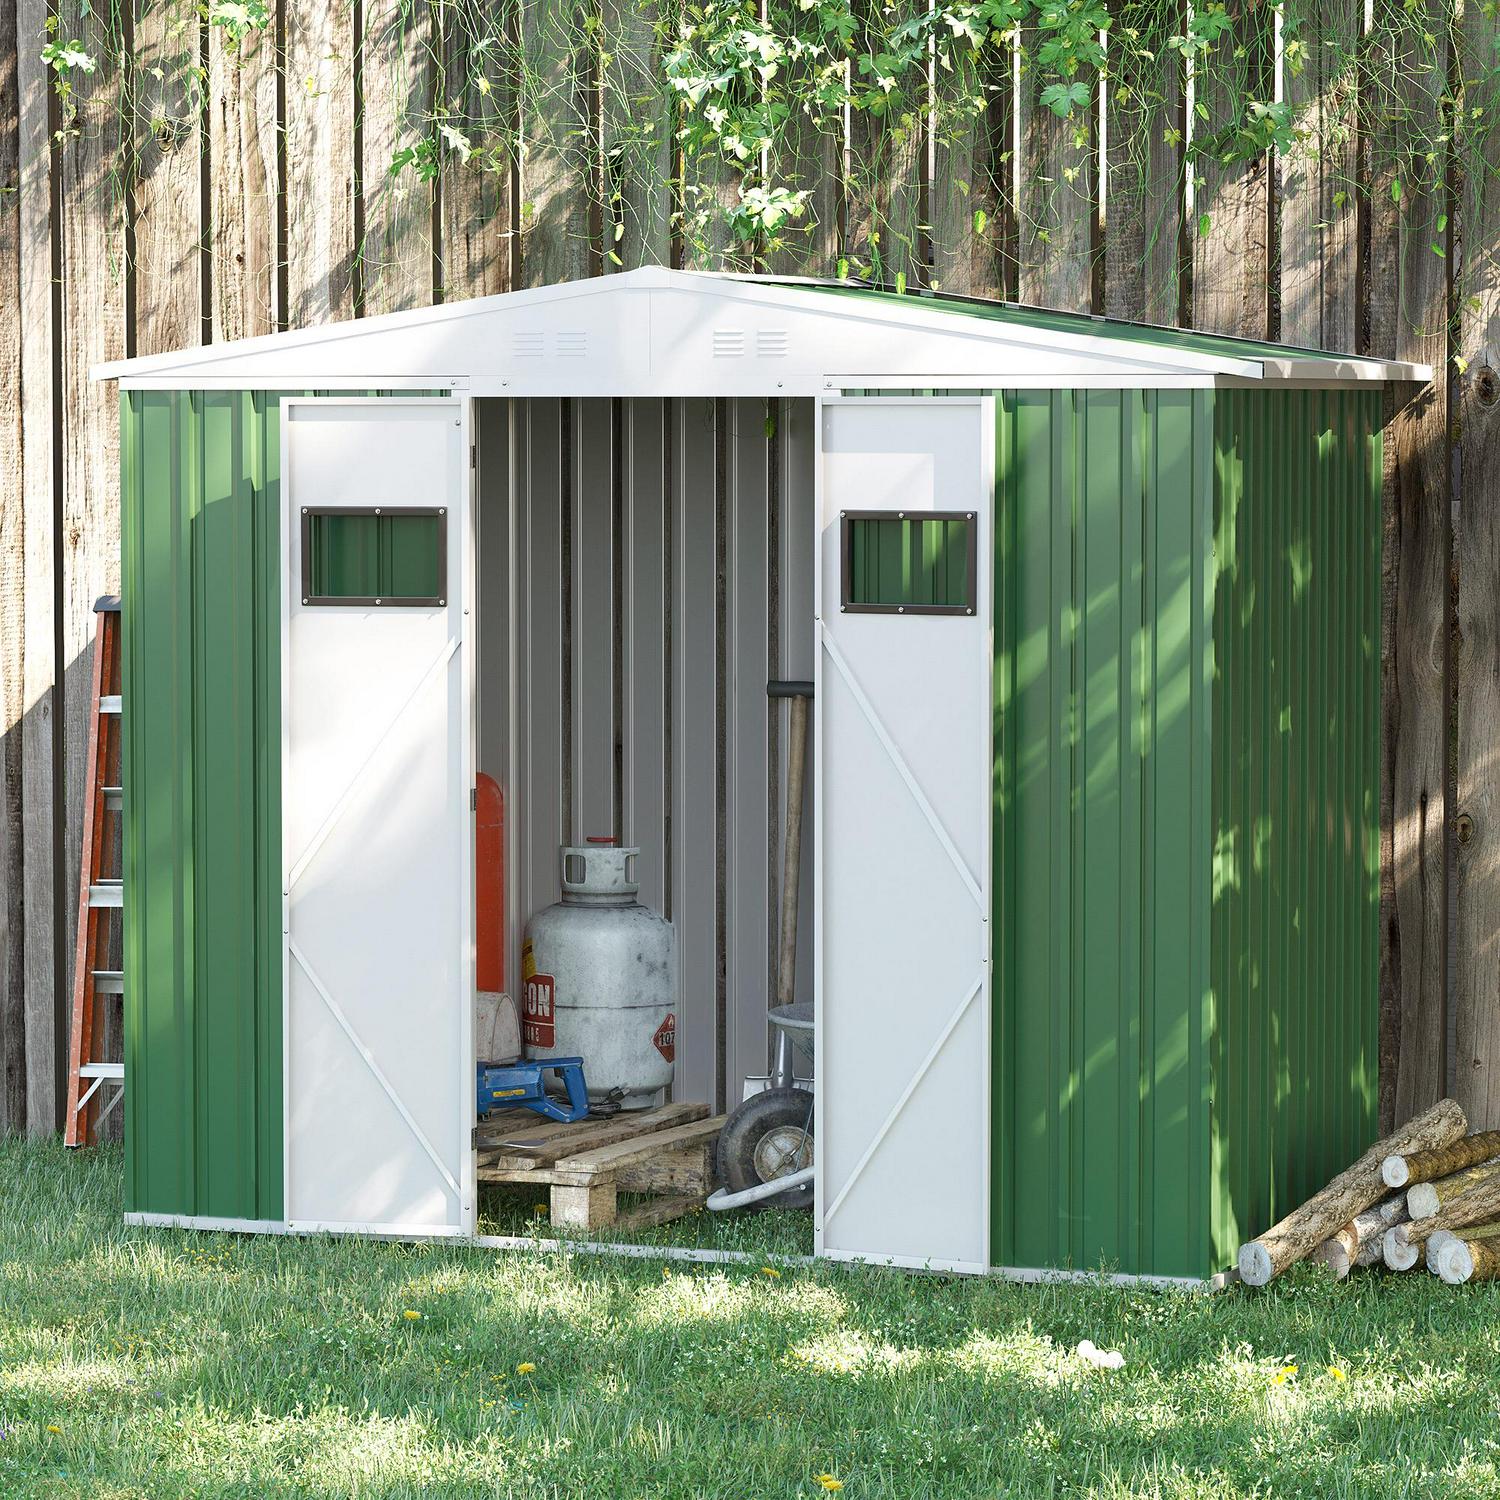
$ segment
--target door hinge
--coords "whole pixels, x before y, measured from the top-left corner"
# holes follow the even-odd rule
[[[471,1149],[477,1149],[479,1134],[477,1124],[471,1130],[471,1138],[470,1143]]]
[[[471,442],[470,466],[472,470],[477,467],[477,443]]]
[[[471,789],[471,811],[477,811],[477,786]]]

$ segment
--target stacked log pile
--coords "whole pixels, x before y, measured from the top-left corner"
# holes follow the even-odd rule
[[[1421,1263],[1447,1284],[1500,1279],[1500,1131],[1469,1134],[1464,1113],[1456,1102],[1447,1098],[1371,1147],[1364,1155],[1276,1225],[1240,1248],[1237,1264],[1242,1281],[1260,1287],[1303,1259],[1326,1266],[1338,1280],[1357,1268],[1380,1266],[1406,1272]]]

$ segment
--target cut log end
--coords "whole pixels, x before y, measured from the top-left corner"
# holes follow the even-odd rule
[[[1383,1252],[1386,1265],[1391,1269],[1397,1271],[1408,1271],[1415,1266],[1421,1254],[1419,1248],[1408,1244],[1403,1232],[1405,1225],[1392,1226],[1386,1233],[1383,1242]]]
[[[1472,1278],[1475,1267],[1474,1256],[1469,1244],[1457,1236],[1450,1236],[1438,1246],[1431,1267],[1443,1282],[1450,1285],[1461,1285]]]
[[[1434,1183],[1428,1182],[1418,1184],[1410,1188],[1407,1194],[1407,1209],[1410,1217],[1414,1220],[1430,1217],[1438,1212],[1440,1205],[1439,1195]]]
[[[1439,1274],[1439,1264],[1443,1245],[1458,1238],[1452,1231],[1440,1229],[1434,1232],[1426,1241],[1425,1261],[1428,1270],[1434,1274]]]
[[[1406,1186],[1410,1175],[1405,1157],[1401,1155],[1387,1156],[1382,1165],[1382,1179],[1387,1186],[1394,1189]]]
[[[1268,1284],[1274,1274],[1272,1258],[1268,1249],[1257,1240],[1241,1246],[1238,1257],[1238,1267],[1241,1278],[1247,1285],[1258,1287]]]
[[[1322,1263],[1327,1266],[1336,1280],[1342,1280],[1349,1275],[1354,1263],[1345,1245],[1336,1239],[1330,1239],[1315,1253]]]
[[[1261,1286],[1312,1251],[1375,1204],[1384,1191],[1380,1175],[1382,1164],[1388,1157],[1447,1145],[1464,1135],[1466,1120],[1460,1105],[1446,1098],[1403,1126],[1399,1131],[1374,1145],[1303,1204],[1240,1249],[1238,1262],[1242,1280],[1249,1286]]]

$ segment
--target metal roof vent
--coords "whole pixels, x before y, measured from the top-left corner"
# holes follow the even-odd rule
[[[782,358],[787,355],[789,346],[788,332],[784,329],[762,329],[757,332],[756,338],[757,354],[763,358]]]
[[[554,346],[556,354],[561,357],[581,357],[587,353],[588,337],[586,333],[581,331],[558,331],[555,336]]]
[[[515,331],[512,335],[512,354],[518,358],[537,358],[543,356],[545,335],[540,331]]]
[[[712,336],[712,353],[714,358],[738,358],[744,356],[746,344],[745,333],[742,329],[720,328],[714,330]]]

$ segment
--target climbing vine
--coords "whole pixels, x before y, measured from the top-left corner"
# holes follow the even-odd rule
[[[1356,194],[1376,194],[1399,215],[1415,202],[1435,205],[1419,232],[1433,255],[1449,257],[1448,199],[1489,190],[1500,79],[1495,0],[1381,0],[1369,32],[1357,8],[1297,0],[892,0],[498,0],[390,0],[403,15],[433,14],[432,86],[403,99],[404,129],[386,170],[391,186],[521,168],[520,228],[535,222],[527,162],[546,156],[549,175],[593,196],[602,256],[624,263],[653,238],[646,216],[667,213],[683,257],[699,263],[832,270],[896,285],[933,278],[931,243],[959,238],[998,241],[1000,208],[1010,199],[1018,141],[1026,167],[1037,131],[1061,144],[1048,195],[1033,195],[1033,253],[1051,254],[1049,213],[1067,211],[1067,192],[1103,198],[1106,237],[1111,213],[1156,216],[1158,233],[1170,236],[1185,193],[1188,240],[1208,240],[1216,231],[1216,185],[1239,166],[1271,158],[1317,178],[1323,215],[1342,213]],[[94,72],[86,0],[59,7],[40,46],[60,101],[61,132],[77,129],[78,98]],[[203,0],[199,16],[236,46],[274,21],[269,0]]]

